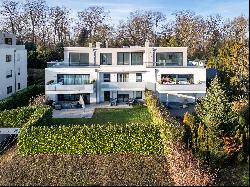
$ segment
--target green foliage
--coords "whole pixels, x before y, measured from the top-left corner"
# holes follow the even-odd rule
[[[177,121],[172,118],[170,114],[167,110],[163,105],[161,105],[154,92],[147,90],[145,92],[145,99],[148,109],[151,114],[154,125],[158,126],[160,128],[162,141],[164,146],[164,150],[167,154],[169,146],[169,145],[178,142],[182,142],[184,138],[184,129]]]
[[[51,119],[52,115],[52,109],[48,106],[40,107],[36,107],[31,106],[27,107],[23,107],[15,109],[9,110],[5,110],[1,112],[0,113],[0,127],[21,127],[25,126],[26,127],[34,125],[38,125],[45,124]]]
[[[248,43],[243,43],[235,41],[226,41],[223,46],[223,47],[219,49],[219,52],[217,58],[217,62],[216,68],[221,72],[220,77],[222,81],[223,82],[227,85],[227,89],[231,94],[232,97],[236,97],[240,95],[248,95],[249,87],[249,54]]]
[[[0,101],[0,111],[2,111],[6,109],[8,110],[23,106],[28,105],[30,98],[33,96],[40,95],[38,94],[44,93],[44,86],[37,85],[33,85],[26,88],[15,93],[9,97]]]
[[[1,112],[0,113],[0,127],[21,127],[26,123],[27,123],[30,117],[36,109],[33,107],[21,107],[23,108],[19,108],[10,110],[5,110]]]
[[[188,141],[186,141],[193,149],[203,160],[210,161],[211,164],[224,163],[224,161],[234,160],[246,160],[249,153],[247,146],[249,145],[248,140],[248,135],[247,133],[248,129],[247,120],[238,113],[234,111],[223,86],[222,86],[218,77],[215,77],[211,84],[210,88],[207,91],[207,95],[201,99],[199,103],[196,106],[194,115],[186,114],[183,123],[188,127],[186,131]],[[238,110],[239,107],[234,107]]]
[[[52,126],[50,127],[46,126],[34,127],[22,129],[18,139],[18,152],[24,155],[44,153],[53,154],[103,154],[121,152],[125,152],[144,153],[148,154],[153,153],[158,153],[160,154],[164,151],[160,139],[160,134],[159,129],[152,125],[131,124],[123,125],[123,126],[111,124],[102,125],[94,124],[89,126],[71,125],[73,126]]]

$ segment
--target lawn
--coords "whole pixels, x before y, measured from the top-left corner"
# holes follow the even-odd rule
[[[135,107],[131,108],[96,108],[92,118],[88,119],[89,118],[53,118],[52,120],[52,124],[55,125],[63,125],[74,124],[78,125],[89,124],[105,124],[109,122],[116,124],[136,123],[143,124],[148,124],[152,123],[151,117],[149,112],[148,112],[146,107]]]

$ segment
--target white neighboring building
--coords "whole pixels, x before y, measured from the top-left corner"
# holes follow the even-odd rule
[[[137,46],[118,48],[101,48],[99,41],[94,48],[91,43],[88,47],[64,47],[64,62],[50,62],[50,67],[45,69],[45,92],[51,100],[58,101],[78,101],[82,94],[86,103],[100,103],[106,101],[110,101],[111,98],[117,98],[121,102],[125,102],[130,98],[144,99],[144,93],[145,89],[154,90],[162,102],[167,102],[174,101],[191,103],[201,96],[204,96],[206,92],[206,68],[198,66],[189,66],[187,63],[187,47],[150,47],[148,42],[145,42],[145,47]]]
[[[16,45],[16,38],[14,34],[4,33],[0,32],[0,68],[1,66],[0,73],[0,99],[3,99],[10,96],[17,91],[18,91],[27,87],[27,50],[26,50],[24,45]]]

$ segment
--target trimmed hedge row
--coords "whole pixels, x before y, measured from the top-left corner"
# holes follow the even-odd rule
[[[168,151],[169,145],[174,144],[177,142],[183,142],[185,130],[183,126],[176,120],[172,117],[167,109],[162,105],[153,91],[147,90],[145,92],[145,99],[148,109],[152,116],[153,123],[160,128],[162,141],[164,148],[165,151]]]
[[[26,127],[34,125],[39,125],[46,124],[52,117],[52,111],[51,107],[47,106],[39,107],[34,107],[30,106],[28,107],[23,107],[15,109],[9,110],[7,110],[0,112],[0,127],[21,127],[26,126]]]
[[[23,108],[19,108],[10,110],[5,110],[1,112],[0,113],[0,127],[22,127],[23,125],[24,124],[28,122],[30,117],[34,112],[37,109],[33,107],[21,107]]]
[[[0,101],[0,111],[14,109],[18,107],[22,107],[29,104],[29,99],[33,96],[40,95],[38,94],[43,94],[45,89],[44,86],[40,85],[32,85],[11,95],[11,96],[5,99],[1,100]]]
[[[110,124],[102,125],[95,124],[88,126],[87,125],[81,126],[77,125],[67,126],[43,126],[26,128],[22,130],[18,138],[18,152],[24,155],[44,153],[53,154],[103,154],[121,152],[129,152],[149,154],[154,153],[163,154],[163,147],[161,143],[160,134],[159,129],[152,125],[130,124],[122,126],[109,123]]]

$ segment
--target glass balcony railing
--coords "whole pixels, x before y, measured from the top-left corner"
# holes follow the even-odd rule
[[[184,91],[192,92],[199,91],[203,92],[206,91],[206,84],[207,83],[203,82],[199,84],[162,84],[156,83],[156,90],[159,91],[175,91],[186,92]]]
[[[122,91],[141,91],[145,90],[145,84],[146,86],[145,82],[102,82],[100,86],[101,86],[101,90],[106,91],[110,90],[119,91],[119,90]]]

